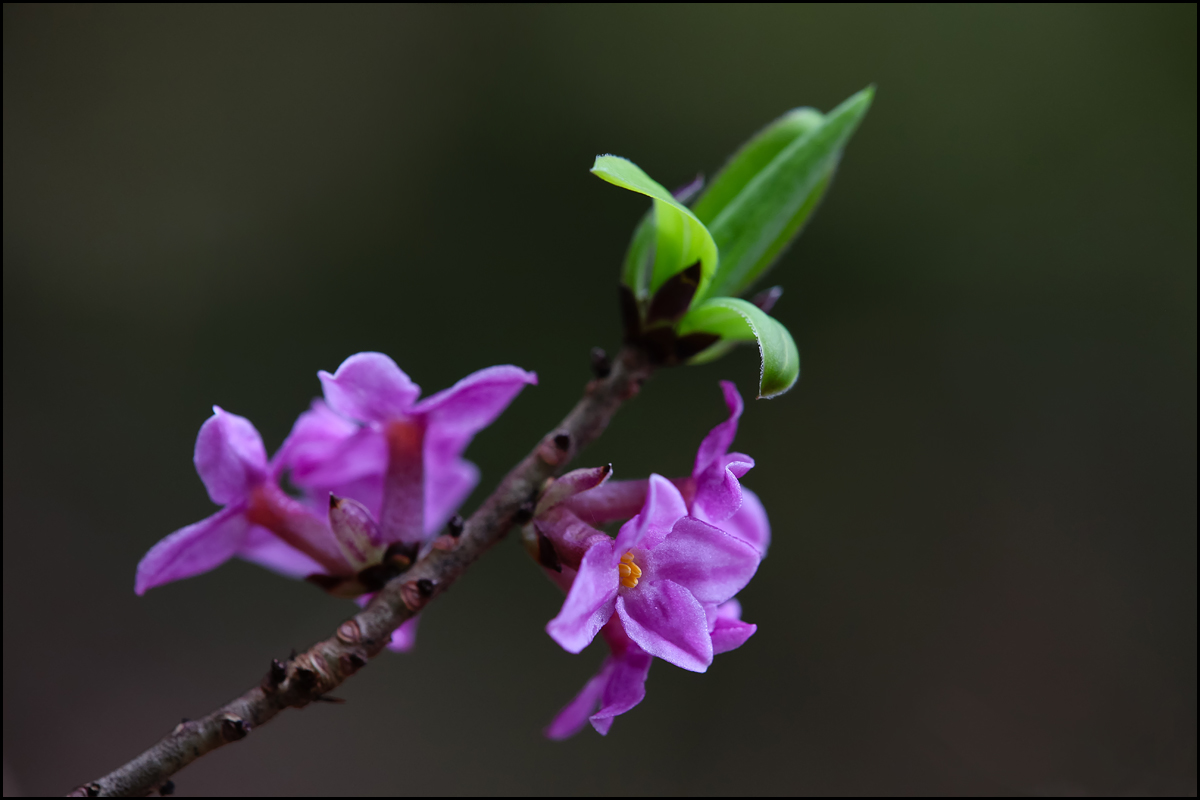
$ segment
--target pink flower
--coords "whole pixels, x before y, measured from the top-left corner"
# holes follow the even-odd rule
[[[599,631],[612,651],[597,674],[545,731],[550,738],[567,738],[589,721],[604,735],[614,719],[644,699],[644,683],[654,655],[690,669],[703,672],[714,655],[740,647],[756,630],[755,625],[741,621],[741,606],[732,596],[752,576],[770,541],[769,523],[759,500],[738,481],[754,463],[747,455],[728,453],[742,409],[741,399],[732,383],[721,384],[731,416],[704,437],[690,477],[668,481],[657,474],[640,481],[607,481],[611,468],[581,469],[563,476],[544,491],[533,520],[539,538],[535,551],[552,580],[569,595],[559,615],[546,628],[568,651],[579,652]],[[592,525],[629,518],[615,541]],[[655,585],[649,592],[638,592],[648,584]]]
[[[761,559],[759,551],[745,541],[687,514],[687,507],[678,489],[665,478],[652,474],[646,500],[641,512],[623,525],[615,540],[606,537],[593,541],[587,548],[560,614],[547,625],[547,632],[568,652],[579,653],[615,614],[628,637],[646,652],[692,671],[705,672],[714,655],[705,608],[727,602],[750,581]]]
[[[419,390],[387,355],[363,352],[347,359],[335,375],[320,373],[328,404],[318,402],[301,416],[273,461],[268,462],[260,434],[248,420],[214,407],[214,415],[201,426],[193,460],[212,500],[224,508],[206,519],[176,531],[152,547],[138,565],[135,591],[140,594],[155,586],[206,572],[236,555],[291,577],[307,578],[342,596],[357,596],[376,588],[387,575],[390,552],[410,557],[416,545],[441,528],[478,481],[477,469],[460,456],[475,434],[493,421],[526,384],[536,383],[536,375],[511,366],[492,367],[473,374],[447,390],[415,403]],[[291,468],[295,481],[316,496],[315,506],[289,497],[279,486],[280,475]],[[394,637],[394,643],[411,642],[415,620]]]
[[[600,631],[612,652],[599,671],[570,703],[562,709],[545,731],[547,738],[559,740],[575,735],[588,721],[600,735],[606,735],[615,717],[628,712],[645,698],[645,684],[653,658],[629,639],[618,621],[611,619]],[[756,626],[740,621],[741,607],[737,600],[733,599],[709,611],[712,643],[714,655],[740,647],[756,630]]]
[[[301,503],[285,494],[278,486],[279,463],[268,463],[261,437],[250,421],[214,406],[214,414],[202,425],[196,441],[194,464],[213,501],[225,508],[204,520],[174,532],[153,546],[138,565],[134,591],[139,595],[153,587],[209,571],[236,555],[295,578],[313,573],[344,574],[350,570],[326,521]]]
[[[422,543],[438,532],[478,482],[478,469],[460,456],[476,433],[491,423],[527,384],[537,384],[536,374],[511,366],[490,367],[469,375],[452,387],[417,402],[420,390],[386,354],[366,352],[350,356],[334,374],[319,372],[326,402],[318,402],[298,420],[281,455],[296,484],[315,492],[329,491],[359,500],[374,513],[386,542]]]

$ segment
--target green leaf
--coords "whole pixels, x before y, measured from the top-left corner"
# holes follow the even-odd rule
[[[597,156],[592,172],[612,184],[651,197],[654,202],[654,262],[648,281],[644,277],[645,263],[648,259],[649,234],[643,233],[644,221],[635,233],[623,275],[627,284],[642,297],[653,294],[665,281],[697,261],[701,261],[701,276],[697,293],[703,293],[719,265],[717,246],[708,230],[690,210],[674,199],[670,193],[631,161],[612,155]]]
[[[826,118],[816,109],[804,107],[791,110],[770,123],[739,148],[692,206],[693,213],[708,226],[758,173],[768,166],[780,152],[793,142],[821,126]]]
[[[717,297],[700,303],[685,315],[677,328],[680,336],[695,332],[705,332],[720,335],[723,340],[757,341],[761,359],[759,398],[771,398],[782,394],[792,388],[799,376],[799,355],[793,338],[784,326],[748,301],[729,297]],[[696,358],[701,361],[708,360],[702,352]],[[713,348],[720,347],[724,342],[718,342]]]
[[[816,206],[828,185],[844,148],[871,104],[874,90],[870,86],[842,103],[813,128],[813,117],[802,109],[790,113],[763,131],[736,155],[706,194],[696,204],[697,214],[706,220],[721,253],[721,265],[701,297],[740,294],[764,272],[798,232]],[[776,146],[780,147],[764,166],[766,158]]]
[[[647,288],[654,250],[656,232],[653,207],[643,215],[635,230],[628,249],[622,273],[622,282],[632,290],[640,300],[649,296]]]

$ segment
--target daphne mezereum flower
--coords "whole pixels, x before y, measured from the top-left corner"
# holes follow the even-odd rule
[[[236,555],[295,578],[315,573],[346,574],[351,571],[325,519],[304,504],[284,493],[277,483],[282,466],[278,458],[269,463],[260,434],[248,420],[214,406],[214,414],[201,426],[194,452],[194,464],[214,503],[224,506],[220,512],[171,534],[152,547],[138,565],[134,591],[140,594],[153,587],[209,571]]]
[[[574,579],[560,614],[546,626],[549,634],[569,652],[580,652],[615,614],[628,638],[643,650],[686,669],[703,673],[712,661],[713,649],[708,616],[720,605],[731,599],[754,576],[766,541],[751,543],[716,525],[732,518],[743,506],[743,493],[737,478],[754,463],[745,456],[725,454],[735,432],[741,402],[732,384],[723,384],[732,417],[709,434],[701,445],[692,477],[683,483],[692,496],[693,515],[679,487],[660,475],[650,475],[640,511],[622,526],[615,540],[597,532],[567,508],[543,530],[569,567],[582,549]],[[571,497],[569,506],[604,488],[599,486]],[[618,492],[611,495],[627,502]]]
[[[449,388],[419,401],[420,388],[385,354],[366,352],[347,358],[334,374],[319,372],[326,398],[300,417],[281,455],[294,483],[314,493],[329,492],[360,501],[374,514],[385,542],[422,543],[438,532],[478,482],[478,469],[460,456],[477,432],[488,426],[527,384],[537,384],[536,374],[511,366],[495,366],[473,373]]]
[[[206,572],[236,555],[291,577],[311,579],[340,595],[356,596],[377,587],[368,579],[393,544],[411,545],[422,540],[424,524],[442,525],[478,480],[473,466],[459,457],[475,433],[491,422],[527,383],[536,383],[536,376],[514,367],[495,367],[475,373],[452,388],[414,405],[418,390],[389,358],[378,353],[361,353],[346,360],[336,376],[320,373],[333,410],[321,403],[302,415],[274,459],[268,462],[260,435],[248,420],[217,408],[198,434],[194,462],[212,500],[225,507],[211,517],[173,533],[155,545],[139,563],[135,588],[138,595],[155,586]],[[314,505],[292,498],[279,487],[279,478],[286,468],[319,479],[323,474],[346,478],[344,499],[317,492]],[[391,515],[378,522],[382,501],[390,500]],[[361,502],[364,492],[368,501],[373,491],[376,502],[374,510]],[[308,489],[319,488],[319,480],[296,482]],[[368,423],[364,426],[338,415],[335,410]]]
[[[559,740],[574,736],[588,721],[600,735],[606,735],[614,719],[639,704],[645,698],[645,684],[653,657],[631,641],[617,618],[611,618],[600,631],[611,651],[597,673],[568,705],[562,709],[545,731],[547,738]],[[756,626],[740,621],[741,607],[735,598],[719,606],[705,608],[710,618],[710,634],[714,656],[741,646],[756,630]]]
[[[548,547],[553,552],[536,552],[552,581],[569,595],[587,553],[596,545],[613,544],[611,538],[593,526],[638,515],[648,504],[652,485],[663,486],[658,475],[649,480],[609,481],[610,468],[596,469],[581,469],[563,476],[543,493],[533,522],[544,543],[530,543],[538,551]],[[698,451],[692,475],[671,481],[685,500],[691,517],[710,523],[754,548],[761,558],[769,545],[770,531],[766,514],[757,497],[737,481],[754,463],[749,456],[728,453],[744,406],[733,384],[723,381],[721,385],[730,416],[705,437]],[[612,651],[597,674],[545,731],[554,740],[572,736],[589,720],[597,731],[606,734],[614,717],[634,707],[645,697],[644,684],[653,657],[630,639],[620,614],[609,613],[599,632]],[[712,655],[738,648],[757,630],[755,625],[741,621],[741,606],[735,598],[726,601],[702,603]],[[647,576],[635,552],[622,559],[617,569],[621,585],[640,584]]]

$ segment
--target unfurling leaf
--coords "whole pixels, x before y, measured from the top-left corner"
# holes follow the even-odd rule
[[[703,294],[718,266],[717,246],[708,230],[693,213],[678,201],[663,187],[631,161],[612,155],[597,156],[592,172],[610,183],[650,197],[654,200],[654,226],[641,225],[635,233],[623,275],[624,281],[640,299],[654,294],[668,279],[697,262],[702,264],[698,292]],[[649,247],[652,242],[654,246],[653,266],[649,266]]]
[[[772,398],[784,393],[793,386],[799,376],[799,356],[793,338],[783,325],[750,302],[736,298],[721,297],[707,300],[697,305],[681,321],[678,327],[680,336],[700,332],[719,335],[722,340],[715,347],[723,346],[726,341],[757,341],[760,350],[761,364],[759,398]]]

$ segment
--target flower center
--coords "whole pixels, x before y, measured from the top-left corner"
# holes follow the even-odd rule
[[[618,567],[620,585],[626,588],[632,588],[636,587],[642,574],[642,570],[634,561],[634,557],[632,552],[626,552],[621,558]]]

